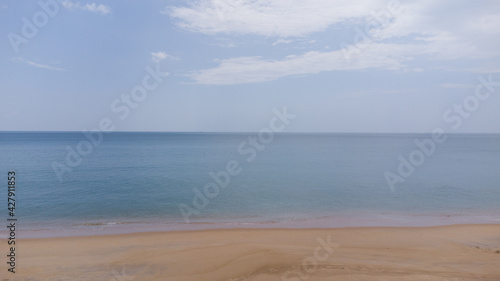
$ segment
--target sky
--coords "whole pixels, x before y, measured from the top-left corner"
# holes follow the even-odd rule
[[[169,0],[114,0],[106,1],[46,0],[34,1],[0,0],[0,131],[77,131],[99,129],[102,120],[111,120],[116,131],[252,132],[266,128],[276,109],[296,116],[285,129],[290,132],[418,133],[427,133],[439,128],[451,133],[500,133],[500,1],[425,0],[421,1],[343,0]]]

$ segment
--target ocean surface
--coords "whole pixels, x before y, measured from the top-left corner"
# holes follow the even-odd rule
[[[464,223],[500,223],[500,135],[447,135],[444,142],[436,144],[428,134],[288,134],[262,135],[247,133],[112,133],[87,137],[81,132],[68,133],[0,132],[0,191],[0,217],[7,221],[7,172],[16,172],[16,203],[17,233],[18,237],[59,236],[166,230],[249,227],[334,227],[367,226],[419,226]],[[422,149],[416,144],[416,140],[428,144]],[[393,187],[387,180],[388,173],[392,175]]]

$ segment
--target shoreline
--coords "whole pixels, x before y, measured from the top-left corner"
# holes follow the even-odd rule
[[[88,221],[64,222],[67,224],[48,222],[32,226],[22,221],[18,222],[18,237],[22,239],[33,238],[45,238],[112,235],[135,233],[181,231],[199,231],[215,229],[324,229],[370,227],[429,227],[440,226],[489,224],[493,225],[500,224],[500,212],[486,214],[482,213],[474,214],[403,214],[387,213],[322,217],[293,219],[281,221],[277,220],[263,221],[200,221],[188,223],[180,222],[166,222],[162,220],[142,219],[108,219]],[[0,237],[4,237],[8,234],[6,230],[0,230]]]
[[[217,229],[190,231],[151,232],[110,235],[28,239],[20,239],[17,271],[13,281],[33,278],[40,280],[83,280],[106,280],[126,276],[133,278],[123,280],[176,280],[180,281],[213,280],[301,280],[298,276],[308,275],[307,280],[440,280],[500,280],[500,224],[468,224],[429,227],[364,227],[321,229],[259,229],[255,228],[237,229]],[[6,245],[6,239],[0,239],[0,245]]]

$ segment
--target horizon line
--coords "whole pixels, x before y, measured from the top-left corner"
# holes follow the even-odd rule
[[[255,133],[259,133],[259,131],[124,131],[118,130],[116,131],[99,131],[107,134],[114,133],[175,133],[198,134],[236,134]],[[292,131],[288,132],[274,132],[274,134],[365,134],[394,135],[427,134],[433,134],[433,132],[330,132],[320,131],[316,132],[304,131]],[[78,133],[89,132],[84,130],[80,131],[62,130],[61,131],[43,130],[28,130],[12,131],[0,130],[0,133]],[[496,133],[487,132],[483,133],[479,132],[445,132],[445,134],[452,135],[500,135],[500,132]]]

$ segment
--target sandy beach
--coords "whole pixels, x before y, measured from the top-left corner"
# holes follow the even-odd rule
[[[500,280],[500,225],[457,225],[453,226],[406,228],[383,228],[293,229],[238,229],[143,233],[97,236],[33,239],[17,240],[16,274],[7,273],[6,263],[2,263],[2,280],[118,280],[176,280],[180,281],[213,280],[250,280],[254,281],[277,280],[407,280]],[[8,245],[4,238],[0,244]]]

